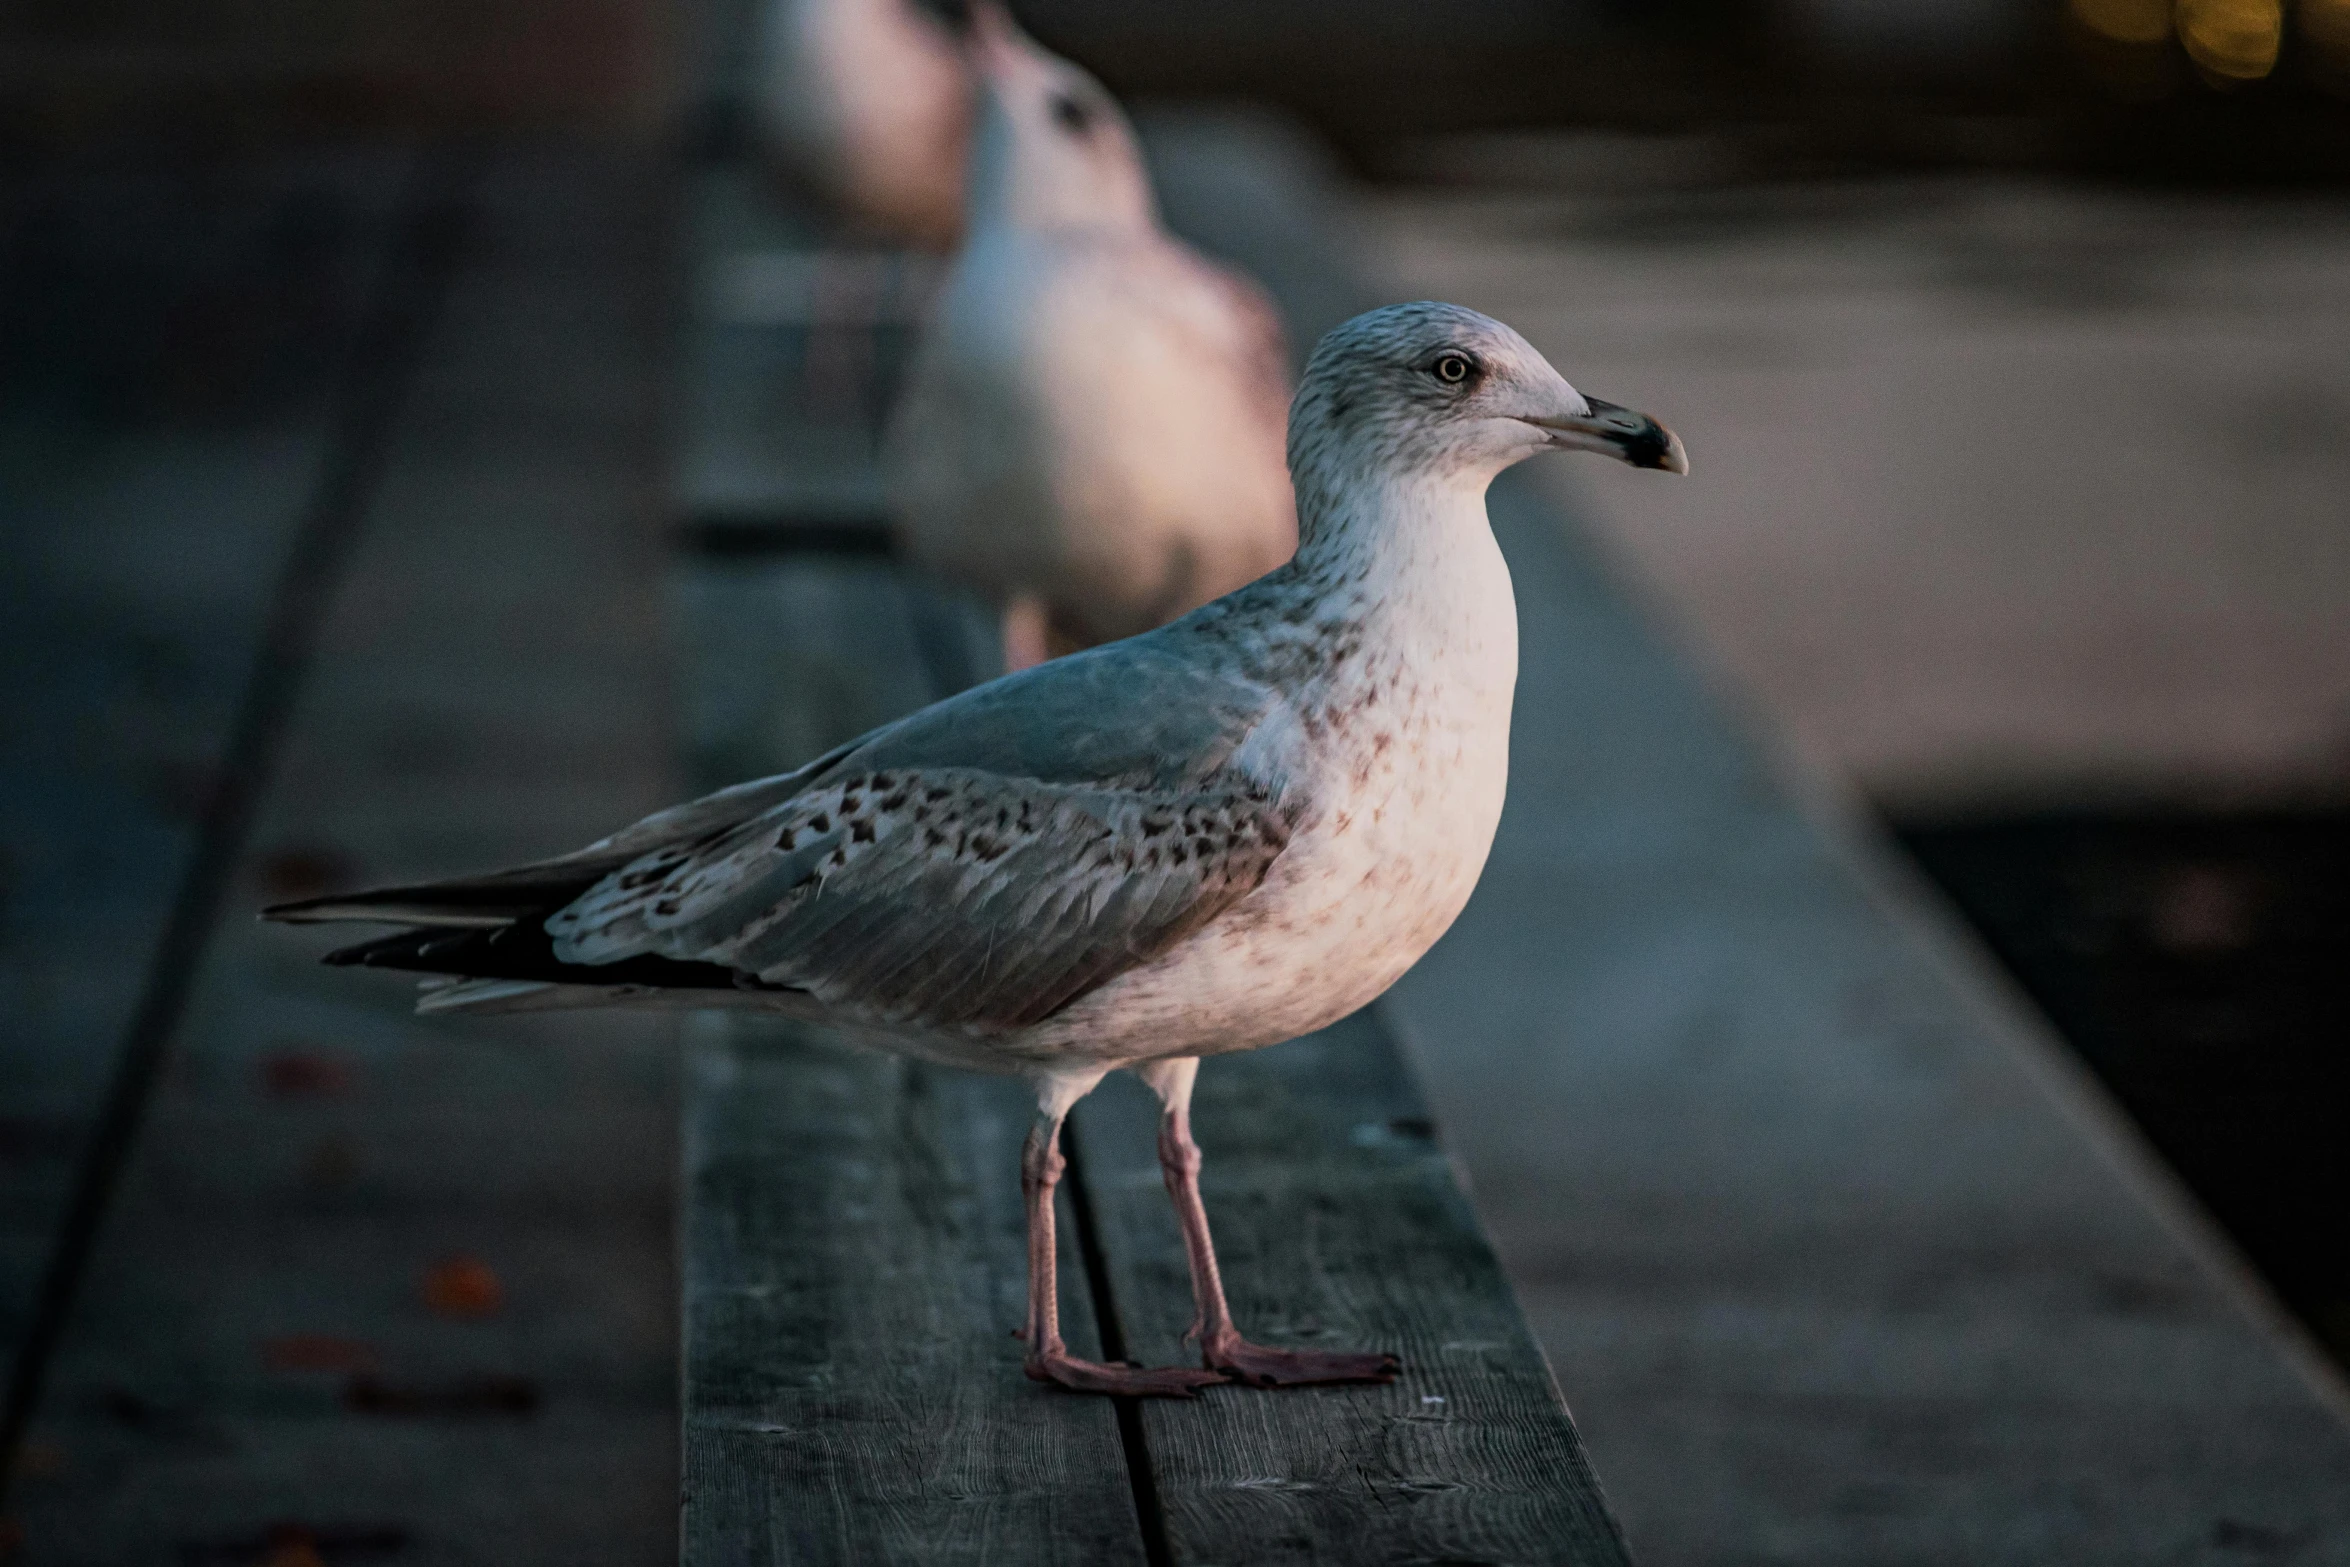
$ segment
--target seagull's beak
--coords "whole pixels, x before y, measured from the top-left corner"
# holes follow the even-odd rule
[[[1682,442],[1676,435],[1648,415],[1589,396],[1582,398],[1588,412],[1520,416],[1523,421],[1545,432],[1554,448],[1593,451],[1612,456],[1633,466],[1687,475],[1690,466]]]

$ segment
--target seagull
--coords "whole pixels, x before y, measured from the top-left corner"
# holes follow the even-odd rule
[[[974,587],[1003,609],[1006,667],[1149,630],[1277,567],[1295,550],[1295,516],[1281,442],[1290,384],[1279,316],[1254,283],[1202,257],[1163,231],[1131,126],[1099,82],[1025,38],[997,5],[973,3],[970,51],[982,88],[968,188],[966,241],[940,291],[885,439],[883,465],[898,546],[910,563]]]
[[[957,0],[766,0],[756,45],[752,105],[762,149],[779,175],[832,211],[880,238],[940,252],[950,248],[961,228],[966,151],[973,110],[973,79],[960,33],[967,20]]]
[[[420,1012],[624,1005],[752,1007],[826,1025],[872,1048],[1028,1079],[1039,1107],[1021,1159],[1029,1238],[1026,1374],[1087,1393],[1183,1396],[1223,1379],[1263,1386],[1391,1379],[1394,1355],[1255,1345],[1241,1336],[1226,1302],[1200,1191],[1189,1104],[1202,1057],[1260,1047],[1329,1025],[1383,993],[1452,923],[1480,875],[1503,803],[1517,648],[1512,586],[1483,504],[1494,474],[1539,451],[1570,448],[1685,474],[1682,443],[1651,418],[1579,393],[1510,327],[1459,306],[1421,302],[1371,311],[1329,332],[1308,363],[1288,426],[1302,541],[1287,565],[1161,628],[998,678],[870,732],[789,774],[743,784],[658,814],[571,855],[485,876],[278,905],[267,918],[396,922],[407,930],[329,954],[326,962],[431,972]],[[1117,1069],[1134,1072],[1162,1101],[1159,1155],[1189,1256],[1201,1368],[1091,1363],[1071,1355],[1058,1330],[1053,1194],[1063,1170],[1059,1130],[1072,1105]]]

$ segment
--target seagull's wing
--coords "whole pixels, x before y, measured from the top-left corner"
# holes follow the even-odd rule
[[[1285,701],[1269,684],[1224,669],[1210,645],[1221,632],[1204,614],[1124,640],[1079,652],[973,688],[876,731],[849,749],[841,764],[877,768],[945,767],[974,769],[1049,783],[1183,791],[1223,772],[1242,743]]]
[[[852,762],[827,782],[690,853],[657,852],[608,877],[545,923],[560,961],[592,967],[652,958],[724,969],[761,988],[795,990],[867,1018],[932,1027],[1014,1028],[1039,1021],[1126,969],[1154,958],[1256,887],[1288,842],[1293,820],[1269,786],[1233,774],[1187,789],[1116,789],[953,768],[868,769]]]
[[[656,815],[574,854],[491,875],[282,905],[265,912],[286,920],[368,920],[422,927],[329,955],[331,961],[544,985],[663,990],[788,989],[902,1020],[1017,1027],[1165,949],[1254,887],[1286,843],[1296,809],[1279,778],[1234,767],[1234,753],[1277,702],[1265,686],[1208,670],[1174,641],[1182,626],[1039,666],[926,708],[788,774],[739,786]]]
[[[371,922],[458,928],[501,926],[564,903],[610,872],[662,847],[703,842],[795,796],[849,754],[861,741],[841,746],[794,772],[740,784],[660,812],[570,854],[473,877],[320,897],[275,905],[263,910],[263,917],[288,923]]]
[[[289,902],[264,909],[264,917],[294,923],[366,921],[460,927],[498,925],[561,905],[607,874],[655,851],[697,848],[727,831],[820,786],[845,766],[964,768],[1047,782],[1180,790],[1218,772],[1275,701],[1267,687],[1203,669],[1161,632],[1045,664],[965,691],[845,743],[793,772],[747,782],[662,811],[570,854],[478,876]]]

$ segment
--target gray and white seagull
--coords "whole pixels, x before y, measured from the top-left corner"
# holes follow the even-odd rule
[[[1687,472],[1681,442],[1649,417],[1580,394],[1511,328],[1464,308],[1424,302],[1375,310],[1334,329],[1316,347],[1291,410],[1288,443],[1301,543],[1289,564],[1163,627],[995,680],[873,731],[788,775],[747,783],[661,813],[571,855],[491,875],[276,906],[269,918],[393,922],[410,928],[326,959],[442,975],[418,1004],[423,1012],[611,1005],[746,1006],[825,1023],[870,1046],[1030,1080],[1039,1105],[1022,1164],[1030,1236],[1026,1371],[1031,1377],[1092,1393],[1182,1395],[1227,1378],[1264,1386],[1391,1378],[1394,1356],[1258,1346],[1242,1339],[1227,1309],[1199,1190],[1187,1107],[1201,1057],[1274,1043],[1330,1024],[1380,995],[1448,928],[1478,880],[1502,806],[1517,651],[1511,580],[1488,525],[1483,495],[1496,473],[1545,449],[1597,450],[1641,467]],[[1094,1364],[1071,1356],[1058,1332],[1053,1207],[1061,1123],[1073,1104],[1117,1068],[1133,1070],[1163,1101],[1160,1154],[1189,1255],[1205,1369]]]
[[[971,0],[968,52],[982,87],[968,189],[966,241],[931,308],[881,453],[895,539],[908,562],[975,589],[1001,610],[1007,668],[1152,629],[1272,570],[1293,554],[1297,532],[1282,446],[1282,414],[1291,399],[1285,342],[1276,309],[1251,280],[1202,256],[1164,230],[1138,144],[1120,107],[1092,76],[1030,41],[994,0]]]

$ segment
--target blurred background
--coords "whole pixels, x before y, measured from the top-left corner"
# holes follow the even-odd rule
[[[2350,1356],[2350,598],[2350,0],[1024,0],[1022,22],[1134,102],[1237,102],[1294,118],[1343,174],[1337,221],[1378,294],[1456,299],[1512,321],[1580,383],[1672,423],[1694,453],[1694,482],[1548,469],[1635,596],[1803,786],[1858,805],[1910,854],[2315,1336]],[[348,651],[402,647],[418,688],[329,679],[329,709],[373,716],[285,764],[322,791],[358,756],[409,789],[370,842],[266,817],[223,886],[290,897],[401,859],[509,858],[566,847],[663,798],[658,610],[625,592],[656,557],[680,171],[740,143],[741,108],[711,86],[743,30],[732,0],[19,0],[0,22],[0,731],[8,800],[0,832],[0,1170],[9,1182],[6,1338],[29,1332],[71,1170],[165,912],[258,785],[248,670],[316,630],[269,617],[281,563],[336,499],[311,490],[323,451],[372,462],[365,362],[394,362],[425,328],[394,299],[446,167],[480,167],[527,222],[475,226],[490,281],[445,303],[473,356],[431,361],[402,429],[433,446],[390,528],[436,558],[469,617],[368,596]],[[586,1224],[611,1255],[666,1269],[667,1043],[618,1029],[573,1128],[584,1146],[636,1148],[642,1167]],[[636,655],[565,665],[562,701],[428,692],[435,657],[526,658],[566,626],[509,623],[502,577],[554,571],[637,629]],[[240,1040],[224,1068],[272,1110],[324,1118],[293,1140],[314,1186],[348,1185],[358,1134],[333,1124],[353,1070],[293,1031]],[[434,1314],[455,1324],[498,1312],[463,1237],[401,1252]],[[664,1295],[640,1281],[609,1313],[654,1368],[611,1394],[615,1432],[663,1399]],[[551,764],[582,781],[552,807],[470,826],[420,799],[461,773],[478,792],[538,790]],[[190,1538],[186,1560],[363,1559],[389,1536]],[[274,1373],[374,1376],[368,1346],[288,1332],[269,1339]],[[539,1394],[458,1373],[380,1392],[498,1416]],[[560,546],[471,555],[517,507],[590,529]],[[665,1489],[659,1434],[582,1447]],[[124,1431],[202,1443],[164,1399],[115,1407]],[[487,491],[478,459],[491,448],[544,453]],[[24,1475],[99,1461],[32,1443]],[[376,1074],[457,1070],[385,1048]],[[518,1057],[504,1091],[538,1093]]]

